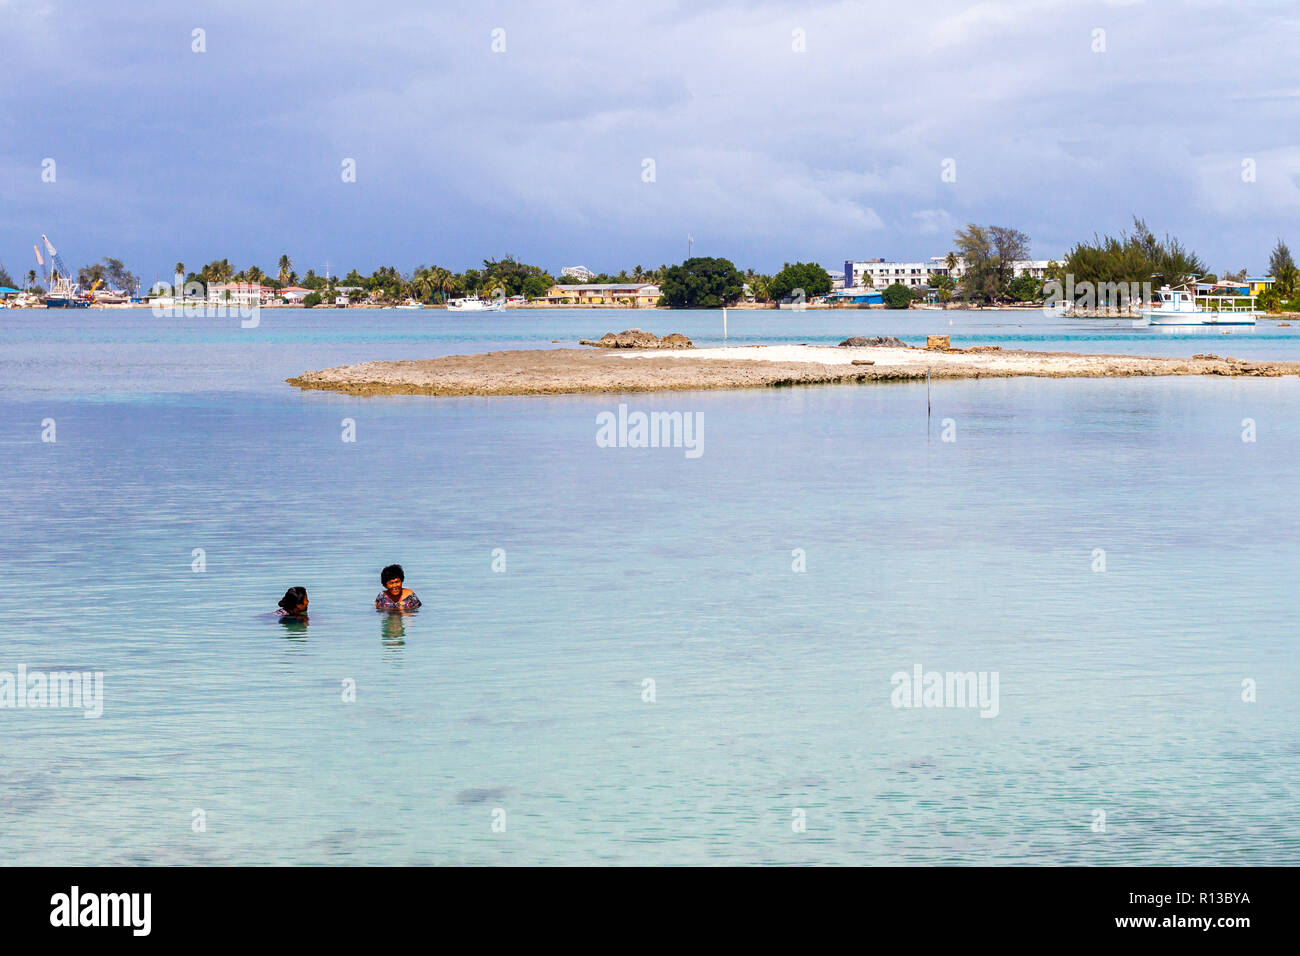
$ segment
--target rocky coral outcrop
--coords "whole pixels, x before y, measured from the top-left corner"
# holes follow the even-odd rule
[[[617,349],[652,349],[663,348],[670,349],[693,348],[693,344],[689,338],[679,333],[672,333],[661,338],[652,333],[637,329],[630,329],[617,333],[608,332],[598,340],[580,340],[578,344],[593,347]]]
[[[839,347],[884,347],[907,348],[906,344],[898,338],[891,336],[877,336],[873,337],[855,336],[846,339],[839,343]]]

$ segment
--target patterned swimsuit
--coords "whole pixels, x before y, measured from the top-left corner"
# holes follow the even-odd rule
[[[422,606],[419,599],[413,592],[400,601],[394,601],[386,590],[380,592],[375,601],[376,610],[389,612],[400,611],[413,611]]]

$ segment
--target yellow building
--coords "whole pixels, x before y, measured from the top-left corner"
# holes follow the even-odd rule
[[[662,293],[657,285],[650,283],[597,283],[593,284],[558,284],[551,287],[543,300],[556,305],[593,305],[651,307],[656,306]]]
[[[1275,278],[1271,276],[1256,278],[1248,277],[1246,280],[1249,285],[1249,295],[1256,296],[1262,293],[1271,286],[1275,282]]]

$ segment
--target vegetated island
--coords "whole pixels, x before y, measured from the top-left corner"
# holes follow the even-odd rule
[[[947,336],[931,336],[926,347],[909,347],[895,339],[849,338],[839,346],[786,345],[703,348],[681,344],[682,336],[648,337],[640,347],[611,344],[612,332],[594,349],[513,350],[415,360],[371,362],[303,373],[286,381],[298,388],[335,391],[356,395],[508,396],[751,388],[804,385],[894,382],[933,379],[1118,377],[1203,375],[1275,377],[1300,374],[1300,362],[1250,361],[1210,354],[1174,358],[1005,350],[997,346],[950,348]],[[639,329],[620,333],[624,341]]]

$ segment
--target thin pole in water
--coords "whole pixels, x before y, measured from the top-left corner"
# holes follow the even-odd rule
[[[727,311],[725,306],[722,311],[723,325],[723,335],[725,341],[727,338]]]
[[[930,367],[927,367],[927,433],[929,430],[931,419],[931,394],[930,379],[931,381]]]

